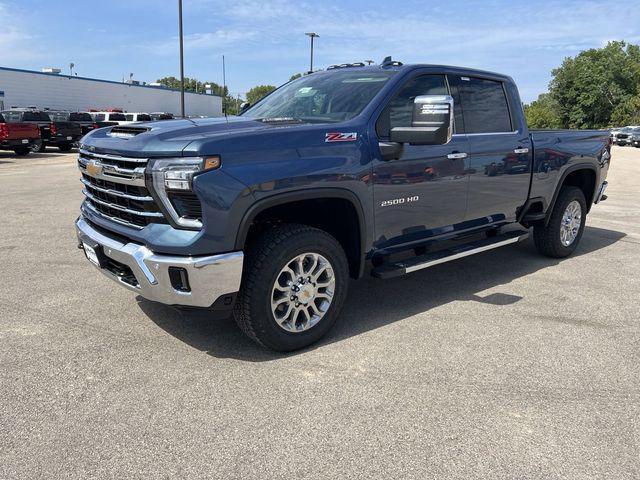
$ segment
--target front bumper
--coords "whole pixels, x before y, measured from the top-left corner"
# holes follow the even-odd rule
[[[208,256],[172,256],[155,254],[145,246],[134,243],[123,243],[119,240],[106,235],[91,226],[82,216],[76,222],[76,231],[80,246],[85,244],[93,248],[98,248],[106,258],[106,266],[98,267],[101,272],[122,286],[150,300],[170,305],[181,305],[197,307],[210,307],[221,297],[230,296],[239,290],[242,274],[244,256],[242,251]],[[179,290],[173,287],[169,271],[172,267],[184,270],[188,276],[189,291]]]

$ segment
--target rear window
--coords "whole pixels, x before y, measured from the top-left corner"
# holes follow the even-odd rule
[[[23,113],[23,120],[26,121],[31,121],[50,122],[51,120],[49,116],[46,113],[42,112],[32,112],[28,111]]]
[[[112,121],[126,121],[126,118],[124,114],[120,113],[110,113],[109,116],[109,120]]]
[[[69,114],[66,112],[49,112],[48,114],[52,121],[67,121],[68,119]]]
[[[72,112],[74,113],[70,113],[69,118],[70,121],[85,122],[92,122],[92,118],[90,114],[88,113]]]
[[[20,122],[21,118],[22,112],[10,111],[4,111],[2,113],[7,123],[11,123]]]
[[[139,114],[137,117],[137,121],[151,121],[151,116],[147,114]]]
[[[512,127],[508,104],[502,82],[485,79],[469,77],[453,77],[461,103],[465,133],[487,133],[512,132]]]

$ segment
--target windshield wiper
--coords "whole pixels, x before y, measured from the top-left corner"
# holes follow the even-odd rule
[[[305,123],[303,122],[305,121],[300,118],[288,117],[266,117],[262,118],[255,119],[257,120],[264,123]]]

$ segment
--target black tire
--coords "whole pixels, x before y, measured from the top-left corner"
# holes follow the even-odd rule
[[[327,333],[335,323],[346,297],[349,278],[348,263],[345,253],[337,240],[326,232],[312,227],[296,224],[275,226],[262,234],[248,246],[246,252],[242,283],[234,309],[234,317],[241,330],[260,345],[278,351],[291,351],[303,348],[317,341]],[[297,332],[288,331],[277,323],[271,308],[272,290],[284,267],[295,257],[306,253],[320,254],[329,261],[335,281],[334,294],[330,304],[323,317],[317,323],[306,330]]]
[[[32,150],[28,147],[16,147],[14,150],[15,154],[18,156],[27,156],[31,151]]]
[[[58,149],[62,152],[70,152],[72,149],[72,144],[68,143],[58,144]]]
[[[47,145],[43,140],[37,147],[34,151],[41,152],[41,153],[46,151],[46,147]]]
[[[553,208],[548,224],[546,226],[542,223],[538,224],[534,226],[534,239],[537,250],[544,255],[555,258],[563,258],[572,254],[579,243],[583,233],[585,225],[587,208],[584,194],[581,189],[574,187],[562,187],[562,188]],[[561,239],[561,230],[564,214],[568,207],[574,200],[580,204],[581,222],[576,235],[572,243],[568,245],[564,245]]]

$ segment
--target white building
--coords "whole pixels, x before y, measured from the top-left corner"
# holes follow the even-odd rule
[[[125,111],[136,112],[169,112],[179,116],[180,110],[180,91],[156,86],[142,85],[42,72],[0,67],[0,109],[13,107],[30,107],[80,111],[92,109],[103,110],[109,108],[119,108]],[[218,96],[185,92],[185,113],[189,115],[222,116],[222,98]]]

